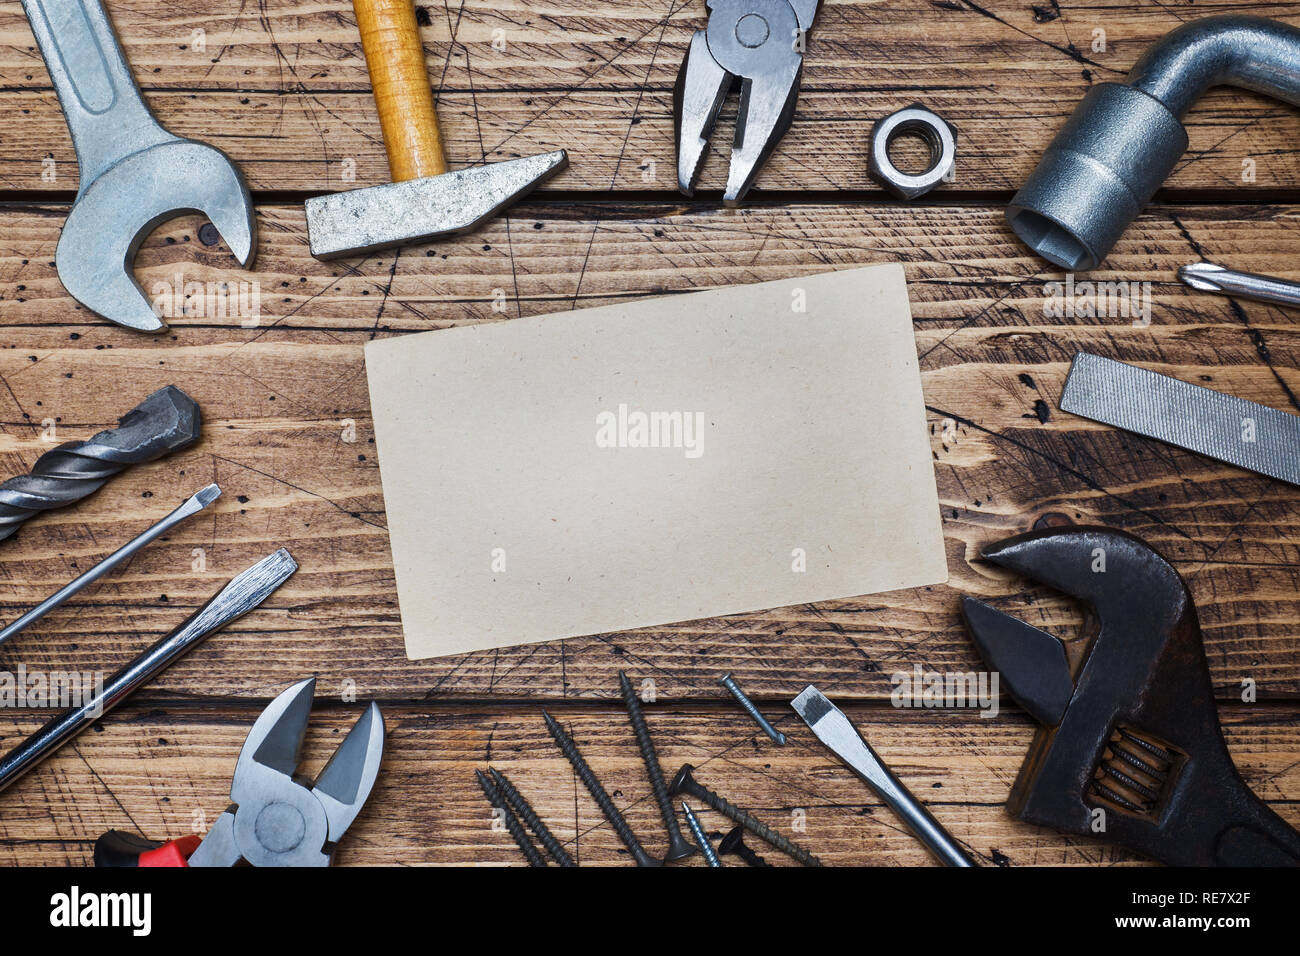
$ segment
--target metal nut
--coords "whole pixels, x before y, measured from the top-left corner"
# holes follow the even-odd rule
[[[915,199],[929,192],[949,175],[954,167],[956,148],[956,131],[953,126],[933,112],[916,104],[900,110],[876,122],[871,132],[869,170],[870,175],[895,196],[905,200]],[[889,146],[899,135],[918,134],[928,143],[931,153],[931,165],[923,172],[915,175],[902,172],[894,165],[889,156]]]

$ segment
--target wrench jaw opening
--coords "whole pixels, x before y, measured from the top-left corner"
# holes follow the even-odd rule
[[[66,220],[56,250],[56,265],[61,281],[71,296],[86,308],[125,327],[157,333],[167,328],[132,272],[136,253],[145,239],[159,224],[188,213],[206,215],[242,267],[251,263],[256,251],[255,211],[244,178],[225,153],[203,143],[178,139],[142,150],[119,161],[92,182],[84,186]]]
[[[964,604],[968,624],[987,665],[1006,675],[1009,692],[1041,722],[1007,802],[1007,811],[1021,820],[1075,834],[1102,837],[1172,865],[1300,865],[1300,834],[1255,796],[1237,773],[1223,739],[1199,625],[1189,590],[1174,568],[1144,542],[1130,534],[1097,527],[1047,528],[998,542],[981,552],[988,560],[1082,600],[1096,632],[1072,668],[1046,644],[1056,638],[968,598]]]

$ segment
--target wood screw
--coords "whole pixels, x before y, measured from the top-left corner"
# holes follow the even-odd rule
[[[823,866],[817,857],[771,828],[764,824],[751,814],[735,806],[694,779],[692,765],[686,763],[678,772],[669,787],[671,795],[685,793],[700,800],[717,812],[721,813],[773,846],[807,866]]]
[[[728,832],[719,845],[718,852],[722,855],[738,855],[749,867],[772,867],[762,856],[743,842],[744,827],[738,825]]]
[[[549,731],[583,783],[632,856],[639,867],[658,867],[662,863],[648,855],[607,793],[579,752],[575,743],[547,711],[543,709],[542,713]]]
[[[644,719],[639,700],[624,672],[619,671],[620,687],[629,717],[647,772],[653,794],[660,811],[671,845],[662,862],[669,863],[688,857],[699,850],[682,835],[669,797],[658,756]]]

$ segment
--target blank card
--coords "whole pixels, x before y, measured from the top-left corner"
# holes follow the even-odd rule
[[[370,393],[407,654],[417,659],[932,584],[946,581],[945,556],[909,306],[901,266],[888,265],[378,340],[365,349]]]

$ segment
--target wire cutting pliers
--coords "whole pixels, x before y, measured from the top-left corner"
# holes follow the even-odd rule
[[[384,723],[380,708],[372,702],[313,782],[296,775],[300,750],[310,715],[316,679],[310,677],[287,688],[266,707],[251,729],[238,758],[231,786],[232,805],[222,813],[206,836],[191,835],[160,844],[123,831],[109,830],[96,842],[94,857],[96,866],[223,867],[243,862],[256,866],[329,866],[337,843],[363,807],[376,779],[383,753]]]

